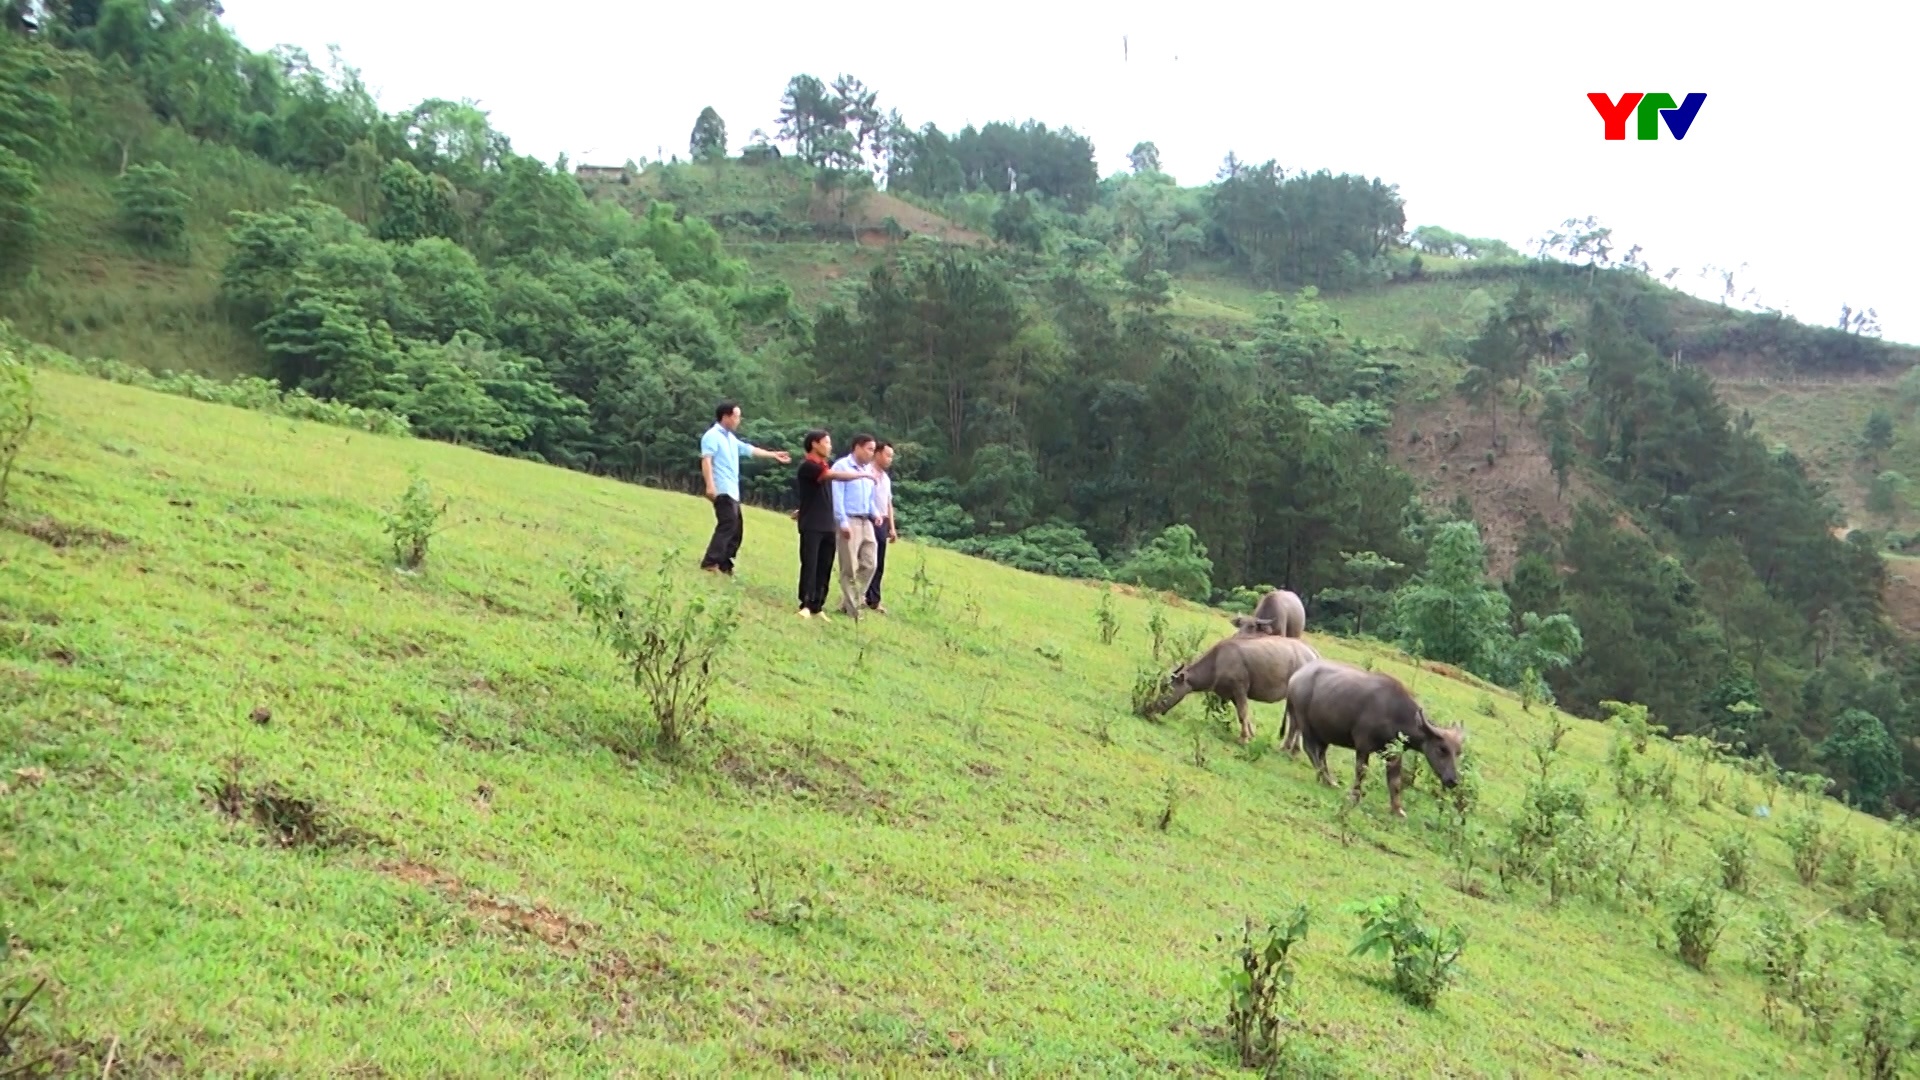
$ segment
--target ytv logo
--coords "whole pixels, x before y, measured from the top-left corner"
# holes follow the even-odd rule
[[[1659,118],[1664,118],[1674,139],[1680,140],[1684,138],[1706,97],[1706,93],[1688,93],[1683,104],[1677,104],[1671,95],[1663,93],[1624,93],[1616,104],[1605,93],[1588,93],[1588,97],[1603,119],[1605,140],[1625,140],[1627,119],[1638,110],[1637,136],[1639,140],[1658,140]]]

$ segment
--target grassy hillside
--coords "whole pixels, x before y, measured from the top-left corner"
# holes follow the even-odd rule
[[[0,291],[0,317],[10,319],[20,331],[76,355],[108,357],[161,369],[196,372],[218,378],[265,373],[266,358],[253,332],[218,306],[220,272],[230,250],[226,234],[230,211],[274,208],[286,205],[303,183],[291,174],[246,153],[193,140],[174,129],[151,123],[137,141],[138,161],[173,168],[189,201],[185,245],[180,252],[152,253],[131,242],[121,231],[115,194],[116,172],[106,166],[64,165],[45,178],[40,208],[44,241],[37,247],[35,271]]]
[[[1912,397],[1902,390],[1905,372],[1890,376],[1842,380],[1796,380],[1778,377],[1733,375],[1719,380],[1719,386],[1729,405],[1752,414],[1757,432],[1794,450],[1808,461],[1810,470],[1830,484],[1841,501],[1852,527],[1911,532],[1920,521],[1914,510],[1912,492],[1905,492],[1890,509],[1870,507],[1869,496],[1876,475],[1889,469],[1909,478],[1920,474],[1920,428],[1915,427]],[[1893,446],[1878,454],[1868,453],[1862,435],[1874,410],[1883,410],[1896,420]]]
[[[1321,650],[1407,678],[1438,722],[1466,721],[1481,793],[1474,869],[1450,864],[1435,800],[1412,793],[1407,822],[1387,818],[1379,766],[1350,818],[1300,759],[1244,756],[1196,700],[1156,725],[1128,715],[1131,683],[1150,666],[1146,599],[1117,596],[1118,638],[1101,643],[1096,589],[905,544],[890,552],[890,620],[808,623],[793,618],[791,522],[749,510],[738,583],[692,571],[711,516],[701,501],[432,443],[348,432],[46,372],[43,420],[20,463],[9,529],[0,532],[0,977],[11,996],[46,978],[0,1071],[41,1055],[88,1075],[113,1056],[121,1075],[228,1073],[676,1074],[805,1070],[1041,1074],[1078,1070],[1232,1073],[1222,975],[1239,922],[1312,905],[1299,963],[1297,1062],[1323,1075],[1638,1073],[1669,1075],[1841,1075],[1861,1021],[1853,975],[1876,964],[1881,933],[1838,913],[1856,889],[1796,881],[1785,836],[1808,813],[1855,841],[1871,874],[1918,873],[1911,836],[1823,801],[1811,806],[1714,767],[1718,802],[1703,808],[1694,766],[1679,764],[1671,798],[1628,807],[1613,794],[1602,726],[1572,721],[1553,771],[1592,800],[1589,849],[1557,848],[1581,894],[1551,907],[1538,884],[1496,879],[1490,845],[1517,818],[1548,712],[1311,632]],[[675,546],[671,578],[680,595],[733,593],[743,617],[716,680],[714,724],[680,761],[627,753],[644,702],[573,609],[560,575],[585,557],[646,574]],[[1741,962],[1764,898],[1775,895],[1849,953],[1834,1045],[1802,1040],[1762,1018],[1763,982]],[[1386,985],[1386,960],[1348,956],[1360,922],[1338,906],[1406,888],[1468,932],[1460,982],[1429,1012],[1404,1004]],[[1655,943],[1671,911],[1644,898],[1714,870],[1708,841],[1734,830],[1753,840],[1751,897],[1708,892],[1734,919],[1703,974]],[[450,500],[449,521],[419,574],[396,571],[380,521],[413,466]],[[1224,634],[1219,614],[1175,605],[1172,633]],[[1631,858],[1609,836],[1616,816],[1645,830]],[[1275,734],[1278,708],[1255,706],[1261,734]],[[1344,786],[1352,756],[1335,749],[1330,764]],[[1764,821],[1737,812],[1770,800]]]

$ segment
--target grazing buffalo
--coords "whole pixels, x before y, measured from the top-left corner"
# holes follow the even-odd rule
[[[1237,634],[1220,640],[1198,657],[1175,668],[1167,678],[1168,693],[1142,708],[1142,716],[1155,717],[1169,710],[1192,691],[1208,691],[1235,706],[1240,722],[1242,743],[1249,742],[1255,737],[1248,706],[1249,699],[1272,704],[1286,700],[1290,677],[1304,665],[1319,659],[1319,653],[1300,639],[1266,635]]]
[[[1305,613],[1303,602],[1297,595],[1285,589],[1276,589],[1267,593],[1259,602],[1251,616],[1237,616],[1231,621],[1240,632],[1251,634],[1268,634],[1291,638],[1301,638],[1304,629]]]
[[[1324,758],[1329,745],[1350,748],[1355,752],[1355,776],[1350,798],[1357,803],[1370,757],[1387,749],[1397,735],[1404,735],[1409,748],[1422,752],[1443,784],[1450,789],[1458,783],[1457,762],[1465,735],[1464,726],[1435,727],[1406,687],[1391,676],[1321,659],[1301,666],[1291,677],[1286,697],[1284,746],[1290,749],[1302,743],[1322,782],[1335,787]],[[1401,769],[1397,755],[1387,758],[1387,780],[1392,813],[1405,818],[1400,802]]]

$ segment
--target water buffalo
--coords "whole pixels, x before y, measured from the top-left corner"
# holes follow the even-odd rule
[[[1262,634],[1237,634],[1220,640],[1199,656],[1175,668],[1167,678],[1168,693],[1142,708],[1142,716],[1155,717],[1169,710],[1192,691],[1208,691],[1234,705],[1240,721],[1242,743],[1249,742],[1255,737],[1248,706],[1249,699],[1272,704],[1286,700],[1290,677],[1304,665],[1319,659],[1319,654],[1302,640]]]
[[[1409,691],[1394,677],[1322,659],[1307,663],[1292,674],[1286,697],[1284,747],[1303,743],[1322,783],[1335,787],[1324,758],[1329,745],[1350,748],[1355,752],[1355,778],[1349,798],[1357,803],[1370,757],[1387,749],[1397,735],[1404,735],[1409,748],[1422,752],[1445,787],[1452,788],[1458,783],[1457,761],[1465,735],[1465,726],[1435,727]],[[1392,813],[1405,818],[1400,802],[1401,769],[1397,755],[1387,758],[1387,781]]]
[[[1292,638],[1301,638],[1304,629],[1305,613],[1303,602],[1297,595],[1285,589],[1276,589],[1267,593],[1259,602],[1251,616],[1237,616],[1231,621],[1241,633],[1271,634]]]

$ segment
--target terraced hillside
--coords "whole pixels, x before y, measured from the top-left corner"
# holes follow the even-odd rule
[[[1310,904],[1288,1059],[1313,1075],[1843,1075],[1866,1020],[1907,1008],[1860,979],[1865,971],[1900,972],[1861,915],[1882,907],[1891,932],[1915,932],[1916,843],[1884,823],[1680,759],[1661,740],[1609,767],[1610,731],[1309,630],[1317,648],[1406,678],[1438,722],[1466,722],[1479,797],[1460,832],[1425,786],[1390,820],[1377,766],[1357,812],[1285,753],[1243,754],[1196,700],[1154,724],[1129,715],[1135,678],[1156,668],[1148,625],[1163,610],[1169,638],[1224,634],[1221,615],[903,544],[889,553],[890,619],[809,623],[793,618],[791,522],[751,510],[736,584],[691,570],[711,517],[702,501],[430,442],[378,436],[41,371],[42,418],[19,464],[0,554],[0,995],[44,984],[0,1049],[0,1072],[41,1057],[76,1075],[260,1074],[657,1075],[808,1071],[1052,1075],[1075,1070],[1223,1075],[1237,1070],[1222,982],[1238,927]],[[669,550],[667,580],[675,597],[737,603],[741,618],[715,674],[712,723],[675,759],[644,745],[644,700],[570,600],[563,574],[594,559],[648,587]],[[1407,890],[1467,934],[1456,983],[1427,1011],[1394,994],[1385,958],[1349,955],[1362,922],[1340,906]],[[1743,957],[1771,903],[1816,925],[1812,964],[1834,973],[1832,1042],[1812,1038],[1794,1004],[1768,1024],[1765,981]],[[398,570],[381,520],[417,468],[450,509],[418,573]],[[1681,962],[1670,940],[1678,907],[1730,920],[1703,972]],[[1562,812],[1519,830],[1549,722],[1567,725],[1550,773]],[[1815,821],[1847,846],[1801,885],[1788,842]],[[1726,893],[1717,850],[1751,844],[1750,879]],[[1507,839],[1524,836],[1558,873],[1529,877]],[[1255,705],[1261,736],[1274,735],[1279,709]]]

